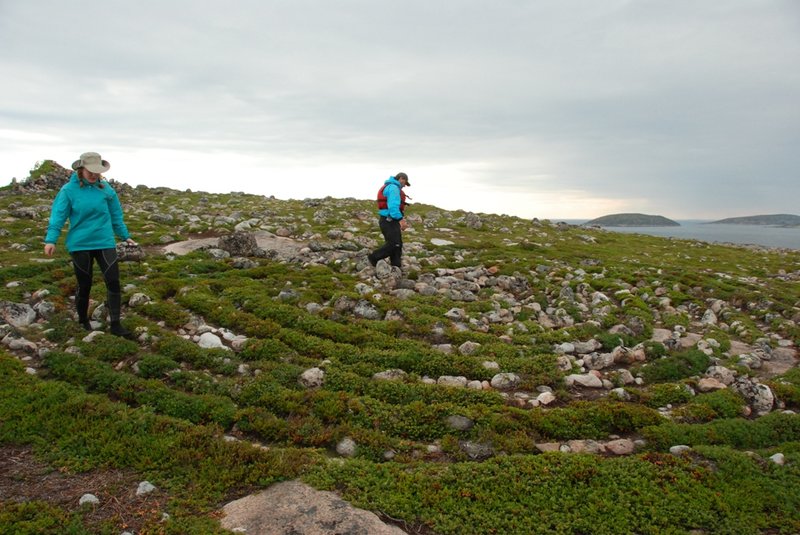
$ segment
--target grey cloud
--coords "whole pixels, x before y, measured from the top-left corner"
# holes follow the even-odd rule
[[[231,4],[208,0],[159,3],[85,0],[74,2],[7,2],[0,4],[0,65],[12,81],[0,87],[0,119],[10,127],[52,132],[80,125],[120,146],[220,147],[253,155],[271,153],[312,161],[395,161],[401,156],[425,165],[464,163],[464,173],[476,182],[515,192],[528,187],[543,191],[578,190],[618,198],[643,199],[702,212],[705,202],[725,202],[736,215],[758,202],[762,212],[796,211],[786,192],[797,192],[800,78],[795,63],[800,54],[799,9],[794,2],[731,0],[723,3],[648,1],[485,2],[474,0],[399,3],[356,1],[239,2]],[[97,13],[100,24],[92,25],[84,13]]]

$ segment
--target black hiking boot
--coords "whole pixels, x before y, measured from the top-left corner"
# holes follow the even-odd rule
[[[112,321],[110,324],[110,333],[115,336],[122,337],[128,339],[133,339],[133,333],[125,328],[119,321]]]
[[[90,332],[94,330],[89,320],[84,318],[85,319],[79,319],[79,323],[86,331],[90,331]]]

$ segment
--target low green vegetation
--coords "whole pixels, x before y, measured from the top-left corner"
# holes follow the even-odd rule
[[[33,341],[37,347],[0,350],[0,446],[29,448],[38,460],[66,477],[118,469],[154,483],[166,497],[136,533],[218,534],[221,505],[282,480],[300,479],[421,533],[688,533],[787,534],[800,532],[800,416],[800,371],[783,351],[800,346],[800,252],[713,245],[413,205],[413,229],[404,237],[409,265],[403,281],[373,278],[362,256],[379,237],[372,218],[373,202],[350,199],[287,201],[242,194],[223,195],[118,185],[129,228],[148,253],[145,261],[122,263],[126,326],[137,333],[133,340],[86,333],[73,319],[74,276],[66,252],[42,263],[41,237],[52,192],[0,188],[0,208],[7,233],[0,234],[0,302],[53,305],[30,327],[2,326],[2,338]],[[56,503],[44,494],[23,502],[0,501],[0,533],[121,533],[121,519],[96,520],[90,509]],[[271,251],[240,261],[200,250],[184,255],[163,255],[162,246],[185,238],[227,235],[241,222],[300,241],[310,251],[296,257]],[[770,414],[755,416],[746,397],[729,387],[704,393],[700,380],[713,363],[768,386],[776,401]],[[771,362],[784,368],[747,368],[732,352],[743,344],[776,352]],[[592,373],[606,380],[602,388],[567,386],[566,375]],[[219,334],[225,348],[201,348],[197,338],[205,331]],[[514,373],[517,382],[505,391],[488,386],[498,373]],[[300,377],[314,367],[325,373],[321,386],[304,387]],[[45,160],[31,172],[31,182],[58,171],[56,163]],[[622,440],[637,445],[632,454],[615,455],[603,445]],[[590,359],[615,352],[623,355],[615,362],[590,366]],[[347,437],[357,445],[351,456],[339,455],[336,447]],[[91,308],[103,303],[105,290],[98,275]],[[136,307],[127,301],[140,292],[150,300]],[[595,349],[571,353],[564,347],[584,343]],[[713,306],[717,323],[700,321]],[[432,238],[447,238],[453,245],[433,246]],[[676,444],[690,447],[681,454],[668,453]],[[783,466],[768,459],[783,453]],[[448,379],[470,387],[444,386]]]

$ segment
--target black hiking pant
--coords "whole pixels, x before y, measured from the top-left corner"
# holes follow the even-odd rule
[[[395,220],[384,216],[380,216],[379,226],[385,240],[385,244],[370,255],[370,260],[374,265],[378,261],[385,258],[389,258],[391,265],[399,268],[402,267],[401,259],[402,257],[402,233],[399,220]]]
[[[78,251],[70,253],[78,285],[76,290],[75,303],[77,313],[80,322],[87,320],[90,294],[93,276],[93,262],[96,261],[104,279],[107,291],[107,305],[111,322],[120,322],[121,292],[118,259],[115,248]]]

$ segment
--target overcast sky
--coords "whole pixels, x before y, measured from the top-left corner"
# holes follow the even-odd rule
[[[410,176],[412,200],[446,208],[544,218],[591,218],[617,212],[640,212],[680,219],[709,219],[757,214],[800,213],[800,0],[283,0],[0,0],[0,185],[25,176],[37,160],[53,159],[67,167],[84,151],[99,151],[113,166],[107,177],[129,183],[216,192],[242,191],[285,198],[354,197],[373,198],[382,180],[402,170]]]

